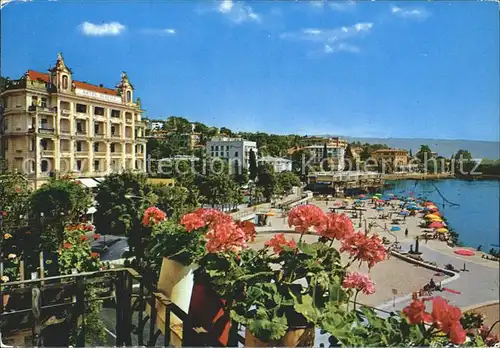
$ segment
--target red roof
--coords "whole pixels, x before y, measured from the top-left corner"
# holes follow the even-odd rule
[[[78,88],[96,92],[105,94],[110,95],[116,96],[117,94],[116,90],[103,87],[101,87],[84,82],[73,80],[74,83]],[[31,70],[28,70],[28,75],[31,80],[41,80],[47,83],[49,82],[49,74],[35,71]]]

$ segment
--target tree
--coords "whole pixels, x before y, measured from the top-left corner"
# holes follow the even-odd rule
[[[221,127],[220,130],[220,134],[224,134],[231,137],[232,135],[233,137],[233,133],[229,128],[223,127]]]
[[[294,187],[302,185],[299,178],[295,173],[287,171],[284,171],[277,174],[276,177],[277,184],[279,193],[282,194],[286,195],[290,194],[293,188]]]
[[[133,229],[140,225],[140,217],[144,209],[150,204],[153,197],[150,194],[150,189],[147,185],[145,176],[140,174],[134,174],[126,172],[121,174],[111,174],[100,184],[95,198],[97,203],[96,212],[94,215],[95,225],[97,230],[100,234],[129,235]]]
[[[409,157],[412,158],[413,157],[412,153],[412,149],[410,149],[409,152]]]
[[[263,190],[264,198],[269,202],[275,194],[277,190],[277,184],[276,177],[273,166],[268,163],[262,163],[258,168],[258,174],[256,183],[257,187],[261,187]]]
[[[198,199],[199,197],[198,191],[196,187],[191,187],[190,189],[180,186],[153,185],[152,188],[153,192],[156,196],[156,206],[167,214],[168,218],[172,220],[177,221],[185,214],[195,210],[199,205]]]
[[[432,156],[432,152],[429,146],[427,145],[421,145],[419,150],[416,155],[422,164],[425,164],[427,160],[429,160]]]
[[[6,173],[0,175],[0,230],[2,226],[8,229],[21,226],[29,213],[29,201],[30,191],[27,182],[21,174],[15,173]]]
[[[461,160],[468,161],[472,160],[472,156],[470,152],[467,150],[461,149],[459,150],[458,150],[454,157],[455,159],[460,161]]]
[[[325,160],[327,159],[328,155],[327,149],[327,145],[328,144],[324,143],[322,154],[322,159]]]
[[[253,150],[254,149],[250,149],[249,154],[249,170],[250,180],[254,181],[257,176],[258,172],[256,156]]]
[[[44,248],[53,248],[57,249],[62,243],[64,238],[63,234],[64,228],[67,223],[72,223],[81,219],[92,205],[92,196],[90,190],[84,186],[78,181],[74,181],[67,179],[52,179],[34,192],[30,199],[30,209],[35,219],[40,223],[42,241]]]
[[[304,179],[306,178],[309,172],[309,166],[308,164],[312,156],[310,152],[310,151],[302,149],[295,151],[292,155],[292,171],[305,181]]]

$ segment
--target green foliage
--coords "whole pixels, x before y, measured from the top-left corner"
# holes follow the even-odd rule
[[[257,187],[262,187],[263,191],[264,198],[269,202],[277,192],[277,182],[276,177],[273,166],[268,163],[261,163],[258,168],[258,173],[256,183]]]
[[[195,231],[189,233],[180,225],[172,221],[168,220],[154,226],[151,238],[145,254],[147,259],[151,261],[158,269],[164,257],[174,260],[187,266],[198,262],[204,254],[205,250],[205,241],[202,233]]]
[[[454,156],[455,160],[463,160],[468,161],[472,160],[472,156],[470,152],[467,150],[462,149],[458,150]]]
[[[182,186],[176,186],[154,185],[152,187],[152,191],[156,197],[156,206],[167,214],[168,218],[172,220],[177,221],[185,214],[194,210],[200,205],[198,201],[199,195],[195,186],[190,190]]]
[[[77,221],[86,214],[87,209],[92,206],[92,196],[90,190],[78,182],[67,179],[53,179],[34,192],[30,199],[30,206],[31,212],[43,231],[41,236],[44,249],[54,251],[63,242],[63,229],[65,225],[70,222]]]
[[[258,174],[258,170],[257,165],[256,155],[252,149],[250,149],[249,154],[249,176],[252,181],[256,178]]]
[[[146,206],[149,206],[152,197],[144,175],[126,172],[121,174],[112,174],[106,177],[99,187],[95,198],[97,203],[97,210],[94,216],[95,223],[97,230],[100,234],[130,235],[131,231],[140,225],[140,218]]]
[[[479,329],[483,326],[485,317],[481,313],[471,312],[467,312],[462,315],[463,316],[460,321],[464,329],[468,330],[471,329]]]
[[[301,185],[300,178],[294,173],[292,172],[284,171],[282,172],[281,172],[276,175],[276,179],[278,187],[278,193],[282,195],[286,195],[291,194],[293,187],[300,187]]]
[[[27,182],[19,173],[6,173],[0,175],[0,212],[6,212],[2,218],[3,227],[7,229],[15,228],[23,223],[29,211],[29,201],[30,191],[28,188]],[[19,217],[23,215],[23,219]]]
[[[296,150],[292,155],[292,171],[298,175],[304,180],[307,176],[309,172],[309,167],[308,163],[312,156],[310,152],[311,151],[303,150]]]

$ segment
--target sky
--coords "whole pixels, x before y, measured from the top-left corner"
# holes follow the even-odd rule
[[[343,136],[499,140],[499,29],[498,6],[495,2],[353,1],[169,1],[37,1],[1,0],[1,75],[15,79],[29,69],[46,72],[61,51],[76,80],[113,87],[119,82],[121,72],[126,71],[149,118],[164,118],[173,115],[236,131],[261,131],[280,134],[330,134]]]

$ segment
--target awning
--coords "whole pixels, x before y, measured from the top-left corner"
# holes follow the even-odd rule
[[[98,186],[101,183],[91,178],[82,178],[80,179],[75,179],[78,181],[83,185],[89,188],[94,188]]]

